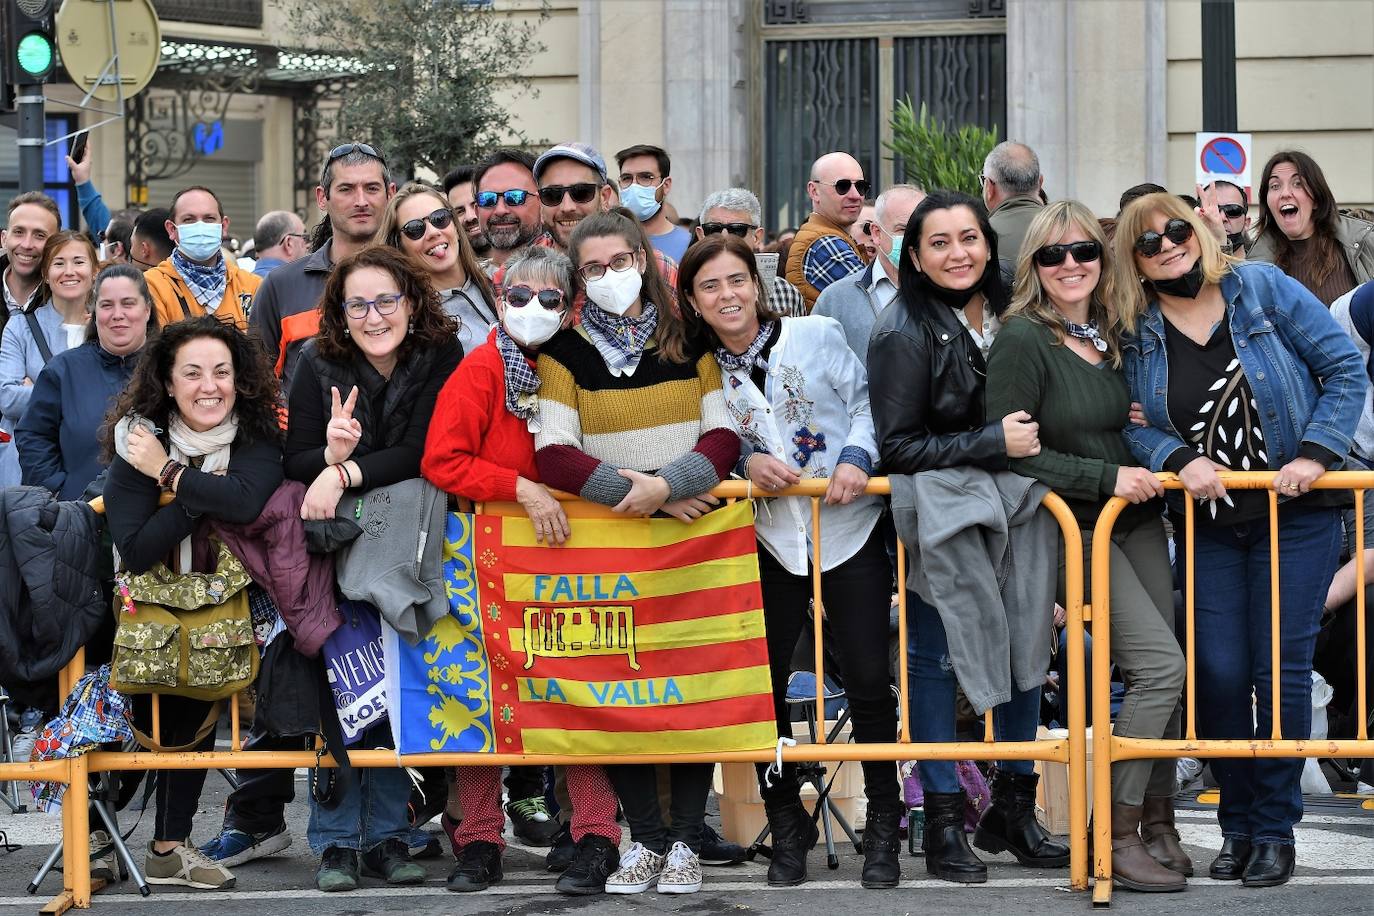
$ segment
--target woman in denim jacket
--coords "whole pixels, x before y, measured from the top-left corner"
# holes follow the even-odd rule
[[[1149,425],[1128,427],[1124,434],[1139,460],[1154,471],[1175,471],[1191,497],[1200,500],[1193,545],[1197,580],[1207,585],[1195,594],[1199,736],[1246,740],[1271,737],[1272,709],[1268,496],[1261,492],[1227,492],[1217,470],[1274,470],[1279,509],[1281,737],[1307,738],[1311,727],[1310,675],[1322,601],[1336,568],[1340,545],[1339,492],[1309,490],[1325,470],[1341,467],[1349,452],[1367,384],[1361,357],[1324,307],[1304,286],[1269,264],[1228,259],[1197,216],[1173,195],[1153,194],[1135,201],[1120,216],[1115,241],[1124,314],[1136,327],[1124,350],[1125,377]],[[1217,759],[1213,761],[1222,796],[1218,814],[1225,841],[1209,875],[1258,887],[1285,884],[1295,867],[1293,825],[1302,817],[1301,759]],[[1252,725],[1251,692],[1260,698]]]

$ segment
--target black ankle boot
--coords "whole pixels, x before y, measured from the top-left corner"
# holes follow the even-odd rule
[[[993,770],[991,779],[992,805],[983,815],[974,836],[973,845],[992,854],[1010,851],[1022,866],[1040,868],[1057,868],[1069,865],[1069,847],[1052,838],[1039,823],[1035,814],[1036,787],[1039,779],[1037,774],[1014,774],[998,768]]]
[[[788,800],[770,801],[765,798],[765,808],[770,829],[772,854],[767,874],[768,883],[772,886],[791,886],[803,883],[807,878],[807,853],[817,842],[819,835],[817,827],[798,797]]]
[[[900,879],[900,866],[899,862],[900,844],[899,834],[902,809],[898,806],[876,808],[870,803],[868,807],[862,843],[864,855],[861,884],[865,888],[876,889],[897,887]]]
[[[964,884],[986,883],[987,879],[987,868],[971,849],[964,828],[966,796],[962,790],[954,793],[924,793],[924,805],[926,823],[923,847],[925,853],[927,872],[941,879]]]

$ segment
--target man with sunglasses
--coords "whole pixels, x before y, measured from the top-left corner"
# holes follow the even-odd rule
[[[477,165],[474,174],[475,203],[478,221],[488,248],[492,276],[516,253],[540,239],[544,234],[538,191],[534,176],[535,159],[529,152],[513,148],[501,148],[493,151]]]
[[[828,316],[840,322],[850,347],[867,369],[869,335],[878,315],[897,297],[899,257],[906,225],[916,207],[926,194],[918,187],[910,184],[898,184],[887,189],[877,198],[870,235],[877,249],[875,260],[861,271],[832,284],[817,299],[812,314]]]
[[[444,176],[442,185],[445,195],[453,210],[454,217],[468,236],[469,241],[478,257],[485,262],[489,254],[490,246],[482,227],[476,202],[475,178],[478,167],[464,164],[456,167]]]
[[[694,237],[699,240],[711,235],[727,232],[744,239],[755,252],[763,252],[765,236],[762,226],[762,210],[758,198],[749,190],[742,188],[730,188],[709,194],[703,203]],[[769,293],[769,305],[786,316],[799,317],[808,313],[800,292],[774,267]],[[760,273],[766,277],[767,272],[760,257]],[[767,255],[776,262],[777,254]]]
[[[1223,242],[1223,250],[1229,244],[1229,254],[1243,259],[1246,255],[1247,233],[1251,223],[1248,198],[1244,189],[1229,181],[1217,180],[1203,188],[1200,195],[1204,206],[1214,200],[1220,216],[1221,224],[1226,236]],[[1211,223],[1206,214],[1202,214],[1205,220]]]
[[[619,151],[616,156],[619,172],[620,204],[631,211],[642,225],[653,248],[679,262],[692,240],[692,233],[668,219],[665,203],[672,184],[670,175],[671,161],[666,151],[654,145],[638,144]]]
[[[850,235],[850,229],[858,219],[870,187],[857,160],[844,152],[831,152],[817,159],[811,169],[807,189],[813,212],[798,230],[790,248],[785,276],[801,293],[809,312],[822,291],[831,284],[863,269],[866,261]]]
[[[997,234],[999,258],[1009,260],[1014,267],[1018,260],[1022,243],[1031,222],[1045,204],[1039,196],[1043,183],[1038,157],[1030,147],[1013,141],[1006,141],[994,147],[985,160],[980,180],[983,198],[989,212],[989,222]]]
[[[316,230],[311,253],[272,272],[263,282],[253,303],[249,327],[262,339],[286,390],[301,347],[319,330],[316,306],[334,264],[370,243],[386,205],[395,191],[381,154],[367,143],[351,142],[334,147],[325,158],[316,195],[317,208],[324,214],[327,222]]]
[[[566,254],[569,240],[575,226],[592,213],[608,211],[618,204],[618,194],[610,183],[604,159],[596,149],[584,143],[570,141],[554,146],[539,156],[533,167],[533,174],[538,187],[544,225],[548,229],[547,244]],[[677,262],[655,247],[654,251],[660,272],[671,291],[676,292]],[[580,291],[574,304],[579,315],[584,295]]]

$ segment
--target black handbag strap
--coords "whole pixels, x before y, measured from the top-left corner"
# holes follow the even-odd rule
[[[32,311],[24,311],[24,316],[36,344],[39,350],[45,366],[50,362],[54,355],[48,343],[36,316]]]

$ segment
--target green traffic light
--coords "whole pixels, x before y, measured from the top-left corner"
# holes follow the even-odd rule
[[[52,69],[54,61],[54,48],[50,37],[38,32],[31,32],[23,37],[19,42],[16,49],[17,62],[24,75],[34,78],[46,76]]]

